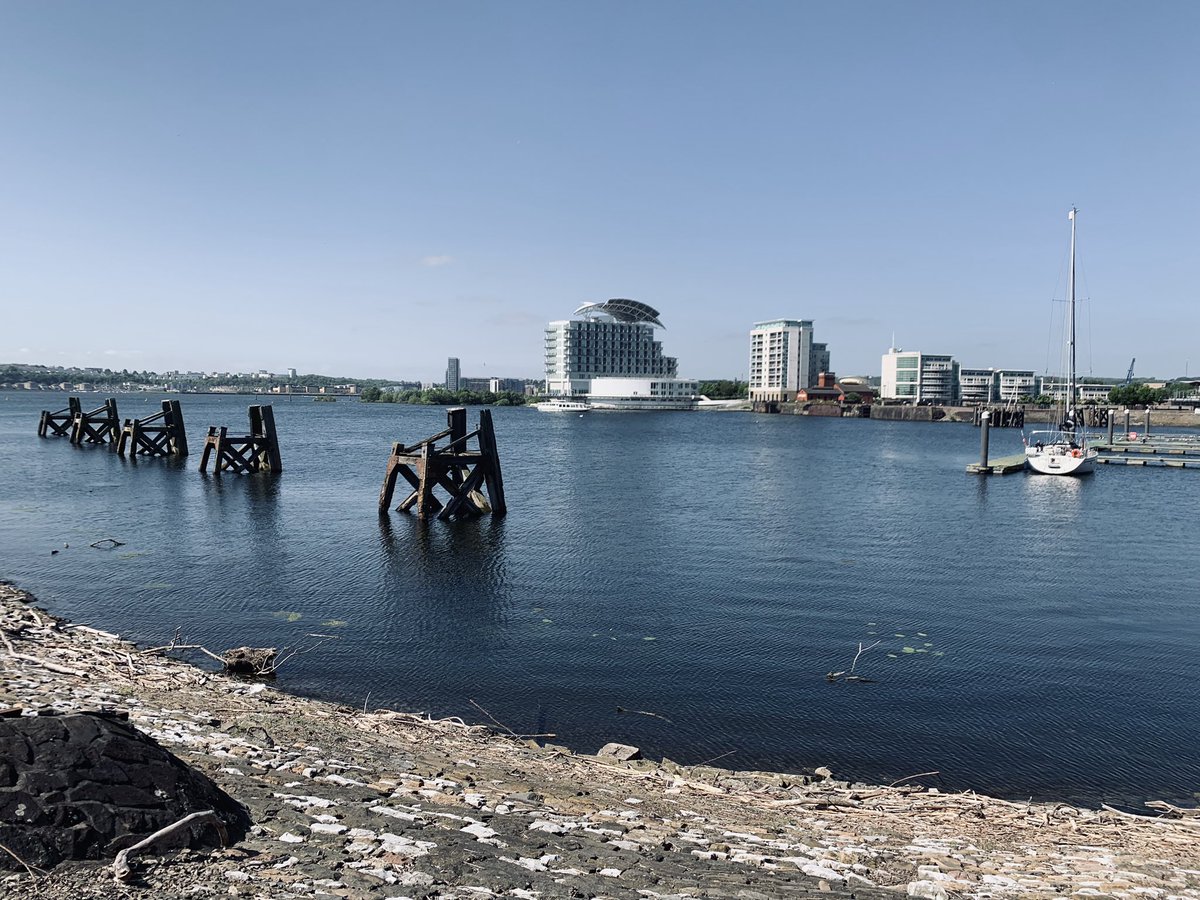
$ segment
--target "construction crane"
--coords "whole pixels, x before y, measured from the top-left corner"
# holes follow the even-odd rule
[[[1131,359],[1131,360],[1123,386],[1127,386],[1131,384],[1134,376],[1134,365],[1136,361],[1136,357]]]

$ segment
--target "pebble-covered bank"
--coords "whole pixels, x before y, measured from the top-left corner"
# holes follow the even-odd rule
[[[0,897],[202,897],[539,898],[794,897],[808,892],[858,898],[1055,896],[1200,899],[1200,816],[1160,805],[1140,815],[1046,803],[1017,803],[908,785],[885,787],[846,784],[821,769],[805,775],[734,771],[573,753],[461,722],[386,710],[365,711],[294,697],[259,683],[225,677],[79,624],[63,623],[35,607],[31,596],[0,583],[0,636],[3,640],[0,706],[37,711],[127,710],[130,721],[248,807],[254,825],[245,839],[226,849],[137,856],[133,881],[115,882],[111,863],[67,862],[48,872],[17,864],[0,872]]]

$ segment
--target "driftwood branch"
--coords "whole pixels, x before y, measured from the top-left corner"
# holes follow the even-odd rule
[[[633,714],[657,718],[670,724],[674,724],[672,720],[665,716],[651,711],[632,709],[628,709],[623,707],[617,706],[615,711],[619,714]]]
[[[136,851],[146,848],[160,839],[183,829],[194,822],[209,821],[214,825],[220,837],[223,846],[228,844],[228,833],[224,824],[212,809],[193,813],[157,831],[133,845],[119,852],[114,860],[113,867],[114,877],[120,881],[127,881],[132,875],[132,869],[128,862],[129,855]]]
[[[219,662],[224,662],[224,658],[218,654],[214,653],[201,645],[194,645],[178,644],[174,643],[171,644],[139,651],[141,655],[146,655],[162,653],[174,651],[197,650]]]
[[[918,778],[928,776],[940,775],[940,771],[934,770],[910,775],[892,782],[887,786],[891,787],[895,787],[907,781]]]

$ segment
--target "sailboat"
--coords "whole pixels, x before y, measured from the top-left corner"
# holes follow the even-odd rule
[[[1068,319],[1066,332],[1067,381],[1065,397],[1061,407],[1061,416],[1056,428],[1033,432],[1025,441],[1026,466],[1035,473],[1052,475],[1083,475],[1093,472],[1098,451],[1089,447],[1080,412],[1077,408],[1076,371],[1076,227],[1077,209],[1072,207],[1069,214],[1071,225],[1070,263],[1068,279]]]

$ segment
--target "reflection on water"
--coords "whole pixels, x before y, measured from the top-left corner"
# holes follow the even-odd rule
[[[282,476],[200,475],[197,454],[187,460],[137,459],[36,437],[37,410],[61,399],[6,395],[0,407],[0,543],[6,549],[4,571],[62,614],[160,644],[177,629],[204,646],[311,646],[314,633],[333,637],[291,661],[282,685],[353,704],[394,705],[481,720],[480,707],[518,732],[547,732],[587,750],[618,739],[684,762],[711,759],[748,769],[827,765],[846,776],[885,781],[937,768],[946,787],[967,786],[1011,796],[1185,798],[1200,780],[1200,717],[1191,694],[1200,675],[1195,604],[1200,577],[1163,529],[1190,514],[1193,473],[1113,467],[1088,478],[969,477],[963,468],[978,457],[978,431],[966,426],[734,414],[549,416],[520,408],[494,410],[510,515],[449,524],[376,509],[390,442],[413,442],[444,427],[445,410],[387,405],[280,403],[275,406],[286,470]],[[239,420],[248,398],[184,397],[188,422]],[[848,665],[859,645],[879,642],[857,665],[874,684],[828,685],[823,674]],[[124,542],[112,553],[87,547],[104,536]],[[993,433],[993,452],[1009,452],[1010,434]]]

